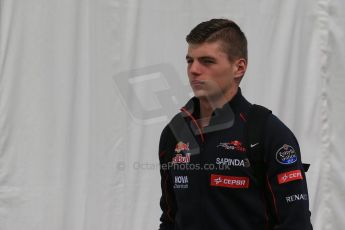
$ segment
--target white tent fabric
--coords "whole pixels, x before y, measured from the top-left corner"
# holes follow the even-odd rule
[[[341,0],[258,0],[171,1],[147,0],[72,0],[47,1],[0,0],[0,230],[102,230],[157,229],[159,222],[160,181],[158,163],[158,143],[160,131],[190,96],[185,70],[185,35],[199,22],[215,17],[225,17],[237,21],[247,36],[249,43],[249,68],[242,85],[242,92],[250,101],[268,106],[293,130],[300,142],[304,161],[312,164],[307,174],[313,225],[315,230],[344,229],[345,221],[341,214],[345,200],[345,156],[341,147],[345,140],[345,94],[343,89],[345,85],[345,20],[342,14],[345,10],[345,2]]]

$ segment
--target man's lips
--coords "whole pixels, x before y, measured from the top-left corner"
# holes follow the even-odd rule
[[[205,82],[200,80],[192,80],[191,83],[192,86],[199,86],[204,85]]]

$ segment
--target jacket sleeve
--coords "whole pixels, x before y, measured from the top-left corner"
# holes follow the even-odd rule
[[[300,149],[297,141],[293,133],[276,117],[273,115],[268,118],[264,138],[265,159],[267,167],[266,177],[270,202],[271,206],[270,209],[276,219],[276,224],[273,229],[276,230],[312,230],[312,226],[310,221],[309,200],[305,173],[302,165]]]
[[[170,129],[167,126],[162,132],[160,139],[159,146],[159,155],[160,167],[161,183],[161,187],[162,195],[160,199],[160,205],[162,212],[160,219],[160,223],[159,230],[174,230],[175,228],[174,222],[176,210],[176,205],[174,193],[171,179],[168,168],[168,158],[169,150],[172,146],[169,146],[172,141],[172,137]]]

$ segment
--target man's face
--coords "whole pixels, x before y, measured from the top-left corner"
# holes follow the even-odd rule
[[[227,95],[230,91],[235,89],[238,87],[240,79],[244,75],[240,73],[239,74],[237,62],[230,62],[226,53],[222,50],[220,41],[210,43],[190,44],[188,48],[188,52],[186,58],[188,64],[187,69],[190,84],[195,96],[199,98],[205,98],[212,99],[221,97]]]

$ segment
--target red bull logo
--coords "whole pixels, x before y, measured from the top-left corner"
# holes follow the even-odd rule
[[[172,163],[176,164],[179,163],[189,163],[190,161],[190,155],[188,154],[185,156],[184,156],[181,154],[176,154],[176,155],[174,158],[173,156]]]
[[[182,151],[189,151],[189,143],[184,143],[181,141],[179,142],[178,142],[175,148],[175,152],[180,153]]]

